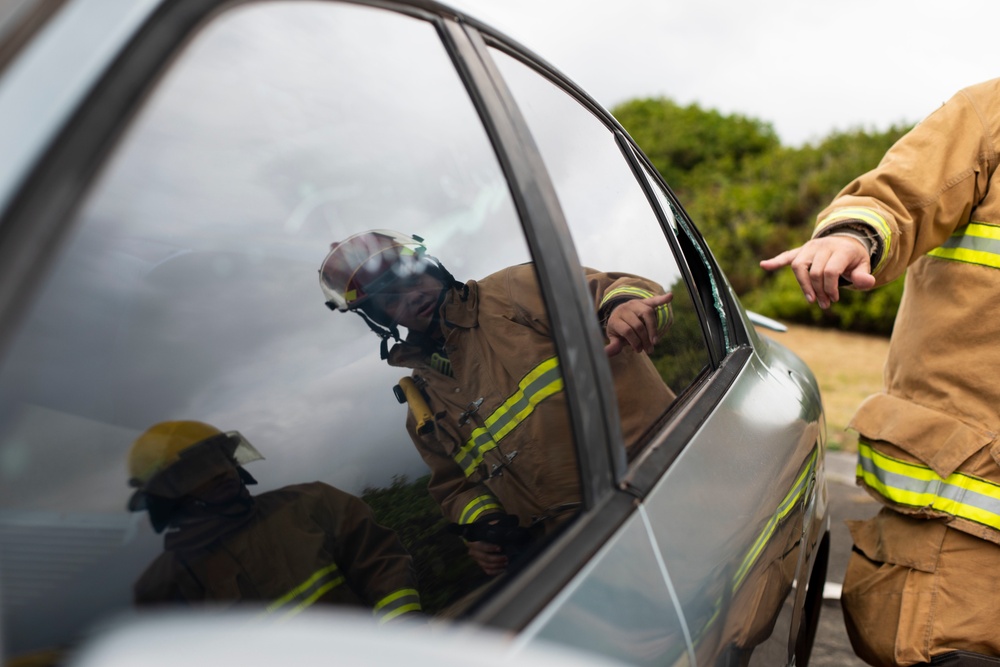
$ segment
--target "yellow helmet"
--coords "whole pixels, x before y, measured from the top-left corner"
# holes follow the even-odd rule
[[[162,422],[151,426],[134,441],[128,456],[129,482],[131,486],[151,492],[157,487],[166,497],[177,497],[194,488],[218,470],[219,463],[239,466],[264,458],[238,431],[225,432],[204,422],[183,420]],[[174,474],[170,480],[156,480],[165,477],[163,473],[172,468],[176,469],[184,475]],[[165,489],[163,481],[170,481]]]

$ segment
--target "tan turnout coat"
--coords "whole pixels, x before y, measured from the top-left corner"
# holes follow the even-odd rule
[[[884,391],[865,399],[849,425],[860,434],[858,482],[886,506],[873,520],[849,522],[856,549],[845,577],[843,602],[848,631],[858,655],[874,665],[904,665],[927,662],[934,656],[954,650],[1000,654],[1000,636],[996,631],[1000,608],[995,592],[1000,583],[1000,402],[1000,320],[995,309],[1000,291],[1000,78],[962,90],[892,146],[877,168],[851,182],[819,217],[817,237],[849,227],[874,240],[873,272],[880,286],[906,273],[903,299],[894,326],[884,377]]]
[[[442,329],[453,376],[437,371],[424,351],[405,343],[393,347],[388,363],[413,369],[412,375],[423,392],[434,415],[434,427],[428,434],[418,434],[411,410],[407,420],[407,431],[432,472],[428,489],[450,521],[466,525],[497,511],[517,515],[520,525],[545,530],[577,508],[580,500],[578,467],[560,369],[563,360],[557,359],[548,315],[531,264],[506,268],[480,281],[470,281],[466,298],[458,288],[450,290],[442,307]],[[610,359],[626,443],[634,445],[663,412],[674,398],[647,356],[628,349]],[[620,300],[662,294],[661,286],[629,274],[608,274],[588,270],[586,278],[595,298],[595,312],[603,315]],[[669,324],[669,308],[664,306],[658,312],[662,332]]]

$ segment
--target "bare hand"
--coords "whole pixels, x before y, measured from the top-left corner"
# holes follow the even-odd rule
[[[834,302],[839,301],[839,281],[842,276],[857,289],[871,289],[877,281],[871,273],[870,258],[862,242],[847,236],[828,236],[811,240],[801,247],[786,251],[772,258],[759,262],[762,269],[770,271],[786,266],[790,266],[807,301],[811,303],[817,302],[821,308],[827,308]]]
[[[487,575],[494,576],[504,572],[508,564],[508,557],[502,553],[502,547],[488,542],[479,541],[467,543],[468,551],[469,556],[476,562]]]
[[[673,298],[672,292],[667,294],[641,299],[631,299],[620,304],[613,309],[608,319],[606,330],[609,343],[604,349],[608,357],[616,356],[628,345],[636,352],[651,353],[659,338],[657,309],[670,303]]]

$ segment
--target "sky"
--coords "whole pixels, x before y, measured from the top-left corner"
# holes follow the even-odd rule
[[[608,108],[629,99],[664,96],[682,104],[694,103],[726,113],[740,113],[772,124],[784,144],[795,146],[818,141],[836,129],[884,129],[895,123],[916,123],[964,86],[1000,76],[991,33],[1000,22],[1000,3],[995,0],[954,0],[948,3],[917,0],[826,0],[809,2],[785,0],[615,0],[443,0],[511,36],[550,62]]]

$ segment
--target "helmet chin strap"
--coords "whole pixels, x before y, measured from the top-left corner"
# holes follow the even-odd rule
[[[379,336],[381,340],[380,351],[381,359],[388,359],[388,347],[389,339],[391,338],[400,343],[401,339],[397,325],[384,325],[379,323],[366,312],[362,307],[353,309],[365,322],[374,333]]]

